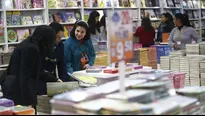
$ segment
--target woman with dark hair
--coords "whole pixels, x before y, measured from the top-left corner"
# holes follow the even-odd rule
[[[154,45],[155,31],[156,30],[152,27],[150,19],[148,17],[144,17],[142,20],[142,23],[140,27],[138,27],[134,35],[137,37],[139,37],[139,43],[142,44],[143,47],[148,47],[152,45]]]
[[[189,21],[188,16],[185,14],[179,13],[177,14],[176,14],[174,18],[174,22],[176,26],[176,28],[174,28],[170,34],[169,39],[169,45],[175,49],[176,50],[185,49],[185,45],[187,44],[191,44],[193,40],[197,43],[201,41],[201,40],[196,31],[191,25]]]
[[[93,47],[92,42],[90,39],[90,33],[88,24],[85,22],[80,20],[75,23],[73,28],[70,34],[70,36],[64,43],[64,54],[67,71],[67,72],[71,74],[75,71],[83,70],[94,64],[95,58],[95,52]]]
[[[56,36],[56,44],[54,48],[54,53],[51,55],[46,54],[46,53],[42,56],[41,61],[42,61],[42,65],[40,71],[40,77],[37,84],[37,89],[38,95],[46,95],[47,90],[46,83],[49,82],[65,82],[69,81],[69,76],[67,75],[66,66],[64,60],[64,45],[61,39],[64,33],[64,29],[62,25],[60,23],[56,22],[52,22],[49,26],[55,30]],[[57,73],[58,72],[59,79],[58,80]],[[56,71],[56,67],[57,69],[59,71]]]
[[[9,65],[6,71],[2,76],[0,82],[2,89],[3,93],[3,97],[6,98],[13,100],[16,105],[21,105],[25,106],[34,105],[34,107],[37,103],[36,81],[39,79],[39,76],[41,64],[41,57],[46,53],[53,53],[54,46],[56,41],[55,40],[56,35],[54,30],[51,27],[44,25],[36,28],[32,36],[30,36],[26,39],[21,42],[14,50],[11,57]]]
[[[169,34],[172,30],[174,27],[173,19],[171,14],[169,13],[164,13],[160,16],[162,16],[161,19],[161,23],[158,28],[157,37],[156,42],[160,42],[158,43],[162,42],[163,39],[164,39],[168,40],[168,36],[167,38],[163,38],[163,33],[164,34]]]
[[[101,37],[101,41],[107,41],[107,37],[106,26],[106,17],[107,16],[103,15],[100,21],[100,27]]]
[[[98,42],[100,39],[100,25],[99,18],[100,16],[99,12],[95,11],[92,11],[89,16],[88,22],[90,33],[90,37],[94,46],[95,51],[99,50],[98,49]]]

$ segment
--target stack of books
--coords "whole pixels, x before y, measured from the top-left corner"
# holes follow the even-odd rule
[[[189,58],[187,57],[180,57],[180,72],[182,72],[186,74],[185,79],[185,86],[189,86],[190,84],[190,71]]]
[[[161,56],[160,59],[160,69],[165,70],[170,70],[170,57],[168,56]]]

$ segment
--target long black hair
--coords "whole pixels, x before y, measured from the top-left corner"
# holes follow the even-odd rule
[[[60,23],[56,22],[52,22],[52,24],[51,22],[49,26],[53,28],[55,30],[56,34],[60,31],[64,31],[64,29],[62,25]]]
[[[170,23],[174,25],[173,20],[173,16],[169,13],[162,13],[161,16],[163,16],[167,18],[167,20],[168,18],[167,23]]]
[[[38,44],[40,48],[42,55],[48,54],[46,55],[49,56],[49,57],[53,55],[54,49],[54,47],[56,43],[56,33],[54,29],[53,30],[50,26],[44,25],[43,25],[36,27],[36,28],[34,32],[29,38],[32,42]]]
[[[142,21],[141,25],[145,31],[145,32],[149,32],[153,30],[154,29],[152,25],[151,26],[151,22],[149,18],[150,17],[145,17],[141,19],[143,20]]]
[[[86,34],[83,39],[83,41],[90,39],[90,33],[88,24],[84,21],[80,20],[78,21],[76,21],[73,28],[70,33],[70,36],[75,39],[76,39],[75,33],[75,29],[76,31],[77,26],[81,26],[81,27],[85,28],[86,32]]]
[[[183,26],[192,27],[191,25],[187,14],[178,13],[176,14],[175,15],[176,20],[180,20],[180,22],[181,22]]]
[[[95,21],[96,17],[99,17],[100,16],[99,12],[95,11],[92,11],[89,16],[88,22],[90,33],[95,34],[96,34],[96,29],[100,34],[100,24],[98,21],[96,25],[96,19]]]
[[[106,28],[106,17],[107,16],[103,15],[100,21],[100,27],[103,26]]]

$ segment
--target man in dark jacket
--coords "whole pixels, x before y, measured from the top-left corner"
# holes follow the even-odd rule
[[[3,97],[6,98],[10,99],[14,101],[15,105],[20,105],[27,106],[34,105],[34,107],[37,103],[36,83],[37,79],[38,81],[41,64],[41,56],[45,53],[52,53],[55,43],[55,39],[56,35],[54,30],[51,27],[44,25],[36,28],[32,36],[29,37],[20,43],[14,50],[12,54],[8,68],[1,78],[0,83],[2,87]]]
[[[69,81],[69,76],[67,75],[65,62],[64,59],[64,45],[61,39],[64,33],[64,30],[62,25],[56,22],[52,22],[49,26],[51,27],[55,30],[56,34],[56,44],[54,48],[54,55],[53,53],[50,57],[48,54],[44,54],[42,58],[42,65],[40,73],[40,77],[44,77],[45,78],[40,78],[39,82],[38,80],[37,92],[38,90],[38,95],[45,95],[46,93],[46,82],[65,82]],[[57,78],[56,69],[56,68],[58,69],[58,73],[59,79]],[[42,80],[46,78],[46,80]]]

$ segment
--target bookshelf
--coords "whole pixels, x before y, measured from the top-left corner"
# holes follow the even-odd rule
[[[190,15],[190,19],[192,23],[195,27],[201,37],[205,39],[205,0],[129,0],[131,4],[127,4],[127,0],[72,0],[72,4],[70,3],[64,4],[61,2],[65,0],[55,0],[56,3],[53,2],[54,0],[42,0],[43,3],[43,7],[37,8],[17,8],[8,6],[10,0],[1,0],[2,4],[2,8],[0,8],[1,15],[1,19],[3,19],[0,24],[4,27],[2,37],[4,41],[0,42],[0,46],[3,50],[3,52],[11,52],[10,48],[21,42],[17,38],[17,41],[8,41],[8,31],[11,30],[25,29],[29,29],[29,33],[32,33],[36,26],[43,24],[48,24],[55,19],[53,18],[54,16],[58,20],[63,20],[59,22],[64,26],[64,29],[69,30],[65,32],[65,36],[63,39],[67,38],[69,36],[68,34],[76,20],[81,19],[87,21],[89,14],[92,10],[98,10],[102,17],[103,11],[108,10],[128,9],[132,10],[133,14],[133,30],[135,31],[137,27],[141,25],[141,20],[143,16],[149,13],[152,24],[156,29],[160,23],[160,14],[165,12],[169,12],[173,14],[180,12],[184,13],[186,12]],[[25,16],[41,15],[42,17],[43,23],[38,24],[14,25],[8,25],[8,16],[10,12],[20,12],[20,15]],[[68,16],[64,18],[72,17],[68,20],[62,19],[57,18],[62,15]],[[0,48],[0,53],[2,51]],[[25,6],[28,7],[28,5]]]

